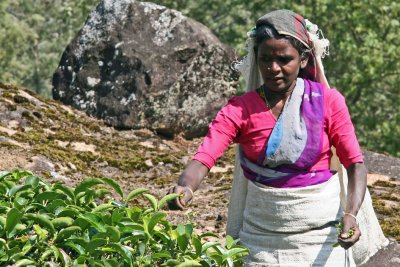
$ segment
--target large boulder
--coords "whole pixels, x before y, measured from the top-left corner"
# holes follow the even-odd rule
[[[179,12],[155,4],[130,0],[103,0],[90,15],[86,23],[75,38],[67,47],[63,54],[58,68],[53,77],[53,98],[103,120],[108,124],[121,129],[149,128],[163,134],[172,135],[182,132],[188,137],[195,137],[205,134],[208,125],[217,112],[236,91],[238,84],[237,74],[231,67],[234,57],[233,50],[220,42],[212,32],[202,24],[184,16]]]

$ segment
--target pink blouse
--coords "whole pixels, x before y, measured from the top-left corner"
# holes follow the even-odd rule
[[[256,91],[251,91],[241,96],[232,97],[229,101],[218,113],[216,117],[209,126],[209,130],[193,159],[201,162],[210,169],[232,142],[241,144],[244,153],[247,158],[255,163],[262,152],[276,122],[276,120],[269,111],[265,103]],[[363,162],[361,150],[356,137],[355,132],[344,97],[335,89],[325,89],[324,96],[325,115],[323,141],[323,148],[319,159],[311,169],[310,171],[329,169],[330,161],[332,154],[330,148],[333,145],[341,162],[346,168],[354,163]]]

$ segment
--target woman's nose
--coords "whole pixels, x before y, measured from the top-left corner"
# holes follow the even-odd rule
[[[275,72],[280,70],[280,66],[279,65],[276,61],[272,61],[269,67],[268,66],[268,70]]]

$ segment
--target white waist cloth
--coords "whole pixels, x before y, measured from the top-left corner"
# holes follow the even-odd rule
[[[347,176],[345,172],[340,171],[325,183],[301,188],[274,188],[256,184],[247,180],[243,175],[240,166],[236,164],[234,178],[229,206],[228,217],[227,233],[235,238],[240,238],[240,243],[250,249],[250,254],[246,260],[246,266],[353,266],[363,264],[380,249],[387,245],[388,241],[384,236],[373,209],[371,198],[367,189],[364,201],[357,216],[362,235],[359,241],[345,254],[344,248],[331,246],[337,242],[337,232],[335,224],[342,217],[346,201]],[[347,257],[348,262],[344,264]]]
[[[246,262],[246,266],[345,266],[345,250],[340,247],[332,247],[337,241],[337,231],[335,226],[340,220],[342,213],[340,202],[340,188],[338,176],[336,175],[328,181],[322,184],[310,186],[303,188],[275,188],[258,185],[252,182],[248,182],[248,190],[243,217],[243,225],[239,235],[240,243],[248,247],[251,253]],[[355,266],[354,261],[349,257],[351,266]]]

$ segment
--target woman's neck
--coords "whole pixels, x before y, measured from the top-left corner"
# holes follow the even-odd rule
[[[273,106],[277,103],[281,101],[285,102],[288,97],[290,96],[293,91],[295,87],[296,83],[293,83],[287,90],[281,91],[272,91],[268,89],[264,84],[263,86],[263,90],[264,88],[265,95],[269,103]]]

